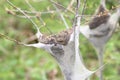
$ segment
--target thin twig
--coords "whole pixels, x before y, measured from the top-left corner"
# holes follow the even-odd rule
[[[74,14],[75,14],[75,12],[70,10],[66,8],[62,5],[54,1],[53,2],[54,4],[59,6],[68,11]]]
[[[38,14],[38,16],[36,16],[40,23],[42,23],[43,27],[44,25],[45,27],[50,33],[50,34],[54,34],[53,33],[46,25],[44,21],[39,15],[41,14]]]
[[[25,18],[26,20],[26,16],[16,15],[14,15],[21,18]],[[36,16],[29,16],[29,18],[36,18]]]
[[[71,0],[70,4],[68,5],[67,10],[71,10],[70,9],[74,3],[75,1],[76,0]]]
[[[6,39],[16,43],[20,45],[22,44],[23,46],[23,43],[11,38],[5,35],[0,33],[0,36]]]
[[[36,17],[40,22],[41,24],[42,22],[42,26],[45,26],[45,22],[43,20],[40,16],[41,16],[41,13],[38,14],[37,12]],[[27,4],[32,10],[32,11],[36,11],[34,7],[32,7],[32,6],[29,2],[28,0],[25,0]],[[47,27],[46,28],[52,35],[52,31]]]
[[[32,1],[37,2],[45,1],[47,0],[34,0]]]
[[[11,6],[19,11],[24,15],[25,15],[28,20],[30,20],[37,30],[37,32],[38,32],[42,35],[40,32],[38,27],[36,23],[34,23],[34,21],[23,11],[19,8],[18,8],[8,0],[7,1]]]
[[[43,35],[40,31],[37,25],[36,26],[36,22],[35,24],[34,21],[30,18],[29,17],[25,12],[24,14],[24,10],[23,12],[20,8],[18,8],[8,0],[7,1],[11,6],[19,11],[24,15],[25,15],[27,19],[31,21],[37,31],[36,35],[39,40],[39,36],[40,37]],[[22,42],[22,45],[26,46],[28,44],[23,44]]]
[[[25,0],[26,4],[34,11],[35,10],[33,6],[32,8],[32,6],[29,2],[28,0]]]
[[[79,10],[80,4],[80,0],[77,0],[76,12],[77,17],[79,14]]]
[[[52,14],[56,12],[58,12],[53,10],[44,12],[33,11],[21,10],[25,12],[23,13],[34,15],[39,14],[43,15],[44,14]],[[83,15],[82,13],[82,18],[85,17],[91,17],[92,18],[105,15],[104,12],[103,14],[93,15],[95,16],[91,15]],[[6,10],[8,13],[14,15],[12,16],[16,16],[16,12],[20,12],[17,10],[10,10],[6,8]],[[107,12],[111,12],[117,8],[120,7],[120,5],[119,5],[115,7],[111,7],[113,8]],[[17,17],[23,18],[27,18],[24,16],[17,15]],[[35,16],[29,16],[29,18],[35,18]],[[105,11],[105,13],[106,13],[106,12]]]
[[[56,12],[55,10],[47,11],[45,12],[33,11],[21,10],[25,12],[23,13],[30,14],[35,14],[33,15],[38,14],[42,14],[40,15],[47,14],[52,14]],[[17,10],[11,10],[9,11],[16,12],[20,12]]]
[[[68,30],[69,27],[62,13],[60,13],[60,11],[54,3],[56,3],[52,0],[50,0],[53,4],[53,5],[60,16],[66,27]]]
[[[82,20],[84,13],[87,1],[88,0],[84,0],[84,3],[81,16],[81,20]]]

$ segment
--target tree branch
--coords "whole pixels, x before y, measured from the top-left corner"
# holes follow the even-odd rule
[[[23,43],[11,38],[5,35],[0,33],[0,36],[6,39],[16,43],[20,45],[23,45]]]
[[[71,0],[70,4],[68,5],[67,10],[71,10],[72,5],[74,4],[75,0]]]
[[[7,1],[11,6],[19,11],[29,20],[30,20],[37,30],[38,28],[38,27],[34,22],[32,19],[30,19],[28,15],[23,11],[19,8],[18,8],[8,0]]]
[[[40,21],[38,22],[42,23],[42,26],[45,26],[46,24],[41,17],[41,13],[37,13],[36,16],[36,18]],[[32,11],[36,11],[34,7],[30,4],[28,0],[25,0],[27,4],[32,10]],[[50,33],[51,35],[52,33],[52,31],[47,27],[44,28],[48,28],[47,29]]]
[[[50,0],[58,13],[60,16],[66,27],[68,30],[69,27],[62,13],[60,13],[60,11],[54,3],[56,3],[52,0]]]
[[[81,20],[81,22],[84,14],[84,13],[87,1],[88,0],[84,0],[84,4],[82,9]]]

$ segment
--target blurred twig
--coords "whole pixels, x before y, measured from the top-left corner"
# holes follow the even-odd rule
[[[75,12],[68,9],[62,5],[52,0],[52,1],[55,5],[63,8],[63,9],[72,13],[75,14]]]
[[[50,0],[58,13],[60,16],[66,27],[68,30],[69,27],[62,13],[60,13],[60,11],[54,3],[56,3],[52,0]]]
[[[34,11],[35,11],[34,7],[30,4],[28,0],[25,0],[26,4]]]
[[[16,43],[20,45],[23,44],[23,43],[11,38],[5,35],[0,33],[0,36],[6,39]]]
[[[81,22],[84,14],[84,13],[87,1],[88,0],[84,0],[84,4],[82,9],[81,20]]]
[[[73,3],[74,5],[75,0],[71,0],[70,4],[68,5],[67,10],[73,11],[71,10]]]
[[[41,13],[37,13],[36,16],[36,18],[40,21],[38,22],[42,23],[42,26],[45,26],[46,24],[44,21],[41,17]],[[33,10],[31,11],[36,11],[34,7],[30,4],[28,0],[25,0],[27,5]],[[46,25],[45,29],[46,27],[47,29],[50,33],[51,35],[52,33],[52,32]]]
[[[32,11],[22,10],[27,14],[34,14],[32,15],[39,14],[51,14],[57,12],[53,10],[49,11],[42,12],[36,11]],[[8,11],[15,12],[20,12],[17,10],[11,10],[5,9]]]
[[[7,1],[11,6],[19,11],[29,20],[30,20],[37,30],[38,31],[40,32],[38,27],[36,23],[23,11],[19,8],[18,8],[8,0]]]

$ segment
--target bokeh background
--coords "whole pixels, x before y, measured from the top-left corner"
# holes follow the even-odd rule
[[[49,54],[45,51],[44,50],[31,47],[27,47],[20,45],[16,44],[16,43],[4,38],[0,36],[0,80],[63,80],[63,77],[59,68],[56,62],[50,54]],[[36,32],[36,31],[32,24],[29,20],[18,17],[14,15],[15,16],[8,14],[9,13],[5,10],[13,10],[13,8],[5,1],[7,0],[0,0],[0,34],[6,34],[4,35],[11,37],[9,38],[15,39],[22,42],[26,42],[29,41],[30,37],[34,36]],[[120,29],[118,28],[108,43],[107,43],[104,56],[104,63],[108,63],[105,65],[104,72],[104,80],[120,80],[120,33]],[[65,30],[65,26],[59,16],[58,13],[54,13],[50,14],[42,14],[41,17],[47,25],[42,27],[40,22],[36,19],[35,18],[33,19],[40,28],[41,32],[47,35],[47,34],[51,34],[50,31],[54,34],[63,30]],[[92,70],[96,70],[98,67],[98,61],[97,56],[95,51],[87,39],[84,38],[84,36],[80,35],[80,48],[82,55],[84,59],[84,63],[88,69]],[[34,7],[36,11],[41,12],[52,10],[55,10],[49,0],[29,0],[30,4]],[[89,15],[91,16],[83,17],[82,24],[87,24],[91,17],[99,5],[99,0],[87,0],[85,11],[85,15]],[[28,6],[25,1],[26,0],[9,0],[18,7],[24,10],[33,11],[33,9]],[[62,9],[64,8],[60,8],[63,15],[64,15],[69,26],[71,27],[73,22],[74,14],[70,12],[62,12],[63,11]],[[107,6],[109,10],[113,7],[111,6],[115,6],[119,5],[118,2],[120,0],[107,0]],[[54,0],[66,7],[68,6],[71,0]],[[95,73],[92,77],[91,75],[92,80],[98,80],[98,76],[97,78],[98,73]],[[32,43],[37,41],[36,40],[32,41],[32,40],[28,43]],[[72,8],[74,12],[75,7],[75,3]],[[83,6],[83,0],[81,0],[82,2],[81,6]],[[115,10],[110,11],[115,13]],[[80,12],[82,8],[83,7],[81,7]]]

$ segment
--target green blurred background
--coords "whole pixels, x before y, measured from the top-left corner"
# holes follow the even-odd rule
[[[18,45],[14,42],[8,40],[2,37],[0,37],[0,80],[63,80],[63,78],[59,68],[56,62],[48,53],[41,49],[39,49]],[[10,37],[19,41],[24,42],[29,38],[35,34],[35,30],[32,24],[29,20],[21,18],[8,14],[7,15],[6,9],[14,9],[4,0],[0,0],[0,33],[4,34]],[[120,45],[119,40],[120,42],[120,37],[119,28],[113,35],[113,36],[107,44],[106,47],[104,57],[104,63],[108,63],[105,65],[104,72],[104,80],[120,80]],[[57,13],[53,13],[51,14],[45,14],[41,15],[42,18],[46,24],[46,26],[42,27],[41,28],[41,24],[38,20],[34,19],[33,20],[40,26],[40,30],[45,34],[50,34],[49,30],[46,28],[48,28],[54,33],[56,33],[65,29],[65,27],[63,23]],[[80,49],[82,53],[86,67],[91,70],[94,70],[98,68],[98,60],[95,51],[89,42],[81,35],[80,34],[81,40],[80,45]],[[52,4],[48,1],[50,0],[29,0],[30,4],[37,10],[35,11],[46,11],[50,9],[55,10],[52,6]],[[87,0],[87,2],[85,12],[86,15],[92,15],[95,11],[99,4],[99,0]],[[26,4],[25,0],[11,0],[11,2],[22,9],[31,11],[32,9]],[[62,13],[65,17],[69,26],[72,26],[73,19],[75,15],[69,12]],[[118,0],[107,0],[107,5],[108,9],[111,9],[111,6],[117,6],[118,4]],[[58,2],[67,7],[71,0],[55,0]],[[82,24],[87,24],[86,20],[90,20],[90,17],[84,17]],[[95,73],[92,77],[91,75],[92,80],[98,80],[98,78],[96,75],[99,73]],[[75,4],[74,3],[73,8],[75,8]],[[83,8],[81,7],[80,11]],[[83,3],[83,0],[82,1],[81,3]]]

